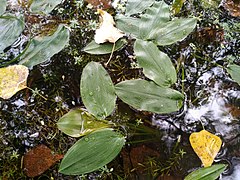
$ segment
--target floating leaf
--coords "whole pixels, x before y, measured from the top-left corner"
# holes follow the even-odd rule
[[[182,106],[183,95],[179,92],[175,90],[169,88],[161,87],[152,82],[151,82],[144,80],[139,79],[135,80],[129,80],[118,83],[115,87],[117,96],[124,102],[139,110],[143,110],[158,113],[168,113],[176,111]]]
[[[125,14],[128,16],[133,14],[142,13],[143,11],[154,3],[154,0],[148,0],[144,1],[140,0],[142,1],[136,0],[128,0],[126,6],[126,10]]]
[[[85,0],[86,2],[91,4],[93,7],[93,8],[97,9],[101,7],[101,9],[110,9],[112,7],[111,4],[112,3],[111,0]]]
[[[71,175],[79,175],[88,173],[97,170],[107,164],[111,161],[118,155],[122,148],[125,142],[125,139],[120,133],[113,131],[113,129],[108,128],[106,129],[99,130],[85,136],[76,142],[68,151],[61,163],[59,170],[59,172],[64,174]]]
[[[7,1],[5,0],[0,0],[0,15],[1,15],[5,12],[7,4]]]
[[[154,41],[159,45],[163,46],[165,45],[169,45],[182,40],[188,36],[192,32],[195,27],[197,22],[197,18],[190,18],[174,19],[170,21],[170,9],[168,5],[163,1],[158,2],[154,2],[154,4],[146,10],[146,12],[140,18],[136,18],[125,16],[118,16],[117,18],[118,24],[118,28],[131,35],[132,34],[134,38],[138,38],[143,40]]]
[[[240,66],[239,66],[235,64],[231,64],[227,66],[227,72],[231,75],[232,79],[238,83],[240,86]]]
[[[102,44],[97,44],[94,40],[90,42],[83,50],[85,52],[91,54],[101,55],[102,54],[108,54],[112,52],[113,51],[113,47],[114,45],[111,43],[107,42]],[[119,39],[115,44],[115,45],[114,51],[118,50],[124,46],[127,42],[125,39]]]
[[[234,17],[240,17],[240,1],[238,0],[226,0],[221,3],[223,3],[223,7],[228,11],[229,11],[230,15]],[[221,1],[219,0],[217,2],[218,4],[216,5],[220,4]],[[214,0],[210,0],[212,1]]]
[[[0,53],[3,52],[4,49],[9,46],[16,41],[19,36],[22,32],[24,28],[24,21],[22,17],[18,18],[12,15],[8,14],[7,15],[1,16],[0,17]]]
[[[62,50],[68,42],[69,40],[69,30],[61,24],[56,31],[55,33],[50,36],[39,37],[35,37],[31,42],[28,48],[24,54],[22,55],[21,60],[19,63],[24,65],[30,68],[38,64],[45,62],[55,54]]]
[[[211,166],[215,158],[221,147],[222,142],[220,138],[217,136],[205,130],[201,130],[203,131],[192,133],[189,138],[192,147],[195,152],[201,160],[205,168]]]
[[[183,5],[186,0],[174,0],[173,4],[172,5],[172,11],[174,15],[175,13],[175,15],[179,13]]]
[[[59,120],[57,124],[59,129],[66,134],[73,137],[78,137],[82,136],[99,129],[106,128],[109,126],[107,123],[98,120],[90,114],[82,109],[75,109],[70,111],[62,117]]]
[[[130,17],[121,15],[119,15],[115,17],[116,21],[116,24],[117,28],[118,28],[124,32],[136,38],[137,37],[139,37],[139,18]]]
[[[30,8],[33,13],[38,13],[42,12],[46,14],[50,13],[56,6],[62,2],[62,0],[53,0],[55,1],[49,0],[32,0],[32,2]]]
[[[159,29],[159,27],[164,27],[165,25],[164,23],[168,22],[170,19],[170,11],[169,6],[163,1],[159,1],[161,2],[156,2],[149,8],[147,10],[145,14],[143,14],[139,22],[140,36],[140,38],[145,40],[148,36],[149,38],[149,34],[151,34]],[[169,31],[171,31],[171,29],[166,29]]]
[[[135,41],[134,50],[139,66],[143,68],[143,72],[145,76],[152,80],[156,83],[161,86],[170,86],[176,82],[177,78],[176,72],[174,67],[169,57],[164,53],[160,51],[154,43],[147,41],[139,40],[139,39]]]
[[[188,176],[183,179],[185,180],[213,180],[217,179],[220,175],[222,173],[223,173],[227,166],[228,165],[222,164],[215,164],[217,165],[213,165],[210,167],[201,168],[195,171],[194,171],[188,175]]]
[[[22,65],[12,65],[14,66],[3,67],[5,68],[0,68],[0,97],[4,99],[8,99],[12,97],[14,94],[23,89],[27,87],[26,83],[29,72],[28,68]]]
[[[63,158],[63,155],[55,155],[47,146],[43,145],[38,145],[40,146],[37,146],[26,153],[23,158],[23,163],[24,171],[28,177],[35,177],[40,175],[50,168],[52,166],[58,161]]]
[[[197,20],[196,18],[185,18],[181,19],[175,19],[164,24],[159,28],[157,29],[153,29],[150,33],[147,39],[152,40],[154,40],[157,44],[162,46],[167,45],[169,45],[182,40],[186,38],[193,30],[196,26]]]
[[[100,63],[94,62],[89,62],[83,70],[81,79],[80,88],[80,89],[82,100],[85,106],[91,114],[92,114],[99,119],[105,119],[105,117],[111,114],[115,107],[115,104],[116,98],[114,86],[112,82],[110,77],[107,72]]]
[[[97,44],[100,44],[106,42],[115,43],[116,41],[124,36],[124,33],[115,27],[114,28],[115,23],[112,16],[108,13],[107,12],[100,9],[98,9],[98,13],[99,13],[102,19],[102,21],[99,29],[96,30],[95,34],[94,39]]]

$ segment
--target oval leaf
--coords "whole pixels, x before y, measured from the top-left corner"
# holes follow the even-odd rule
[[[1,15],[5,12],[7,4],[7,1],[5,0],[0,0],[0,15]]]
[[[139,110],[143,110],[158,113],[168,113],[176,111],[182,106],[183,95],[179,92],[172,89],[168,88],[161,87],[152,82],[151,82],[144,80],[139,79],[137,80],[129,80],[118,83],[115,87],[117,96],[124,102]]]
[[[212,167],[201,168],[195,171],[194,171],[188,175],[188,176],[183,179],[185,180],[213,180],[217,179],[220,175],[222,173],[223,173],[227,166],[228,165],[222,164],[218,164],[214,165],[210,166]]]
[[[141,1],[137,0],[128,0],[127,3],[126,8],[126,12],[124,13],[128,16],[133,14],[142,13],[147,7],[151,6],[154,2],[154,0],[148,0],[144,1],[140,0]]]
[[[62,50],[68,42],[69,40],[69,30],[61,24],[56,31],[55,33],[50,36],[39,37],[35,37],[31,42],[28,48],[24,54],[22,55],[21,60],[19,63],[24,65],[30,68],[38,64],[45,62],[55,54]]]
[[[29,72],[28,68],[22,65],[12,65],[14,66],[3,67],[5,68],[0,68],[0,97],[4,99],[8,99],[12,97],[14,94],[23,89],[27,87],[26,83]]]
[[[33,13],[39,13],[41,12],[47,14],[51,12],[56,6],[62,2],[62,0],[53,0],[55,1],[49,0],[32,0],[32,4],[31,4],[30,8]]]
[[[228,64],[227,71],[231,76],[234,81],[236,81],[240,86],[240,66],[239,66],[235,64],[230,64],[229,66]]]
[[[186,38],[193,30],[196,26],[197,22],[197,19],[195,18],[185,18],[183,19],[175,19],[167,23],[161,25],[161,27],[157,29],[153,29],[149,35],[147,39],[156,41],[157,44],[162,46],[167,45],[169,45],[182,40]]]
[[[85,106],[91,114],[93,114],[96,118],[101,119],[105,119],[105,117],[111,114],[115,107],[115,104],[116,98],[114,86],[112,82],[110,77],[107,72],[100,63],[94,62],[89,62],[83,70],[81,79],[80,88],[80,89],[82,100]]]
[[[109,126],[108,124],[98,120],[90,114],[82,109],[75,109],[70,111],[62,117],[59,120],[57,124],[58,128],[59,129],[66,134],[73,137],[78,137],[82,136],[99,129],[106,128]]]
[[[122,148],[125,142],[125,139],[120,133],[116,132],[109,128],[105,129],[99,130],[85,136],[79,140],[69,149],[61,163],[59,170],[59,172],[64,174],[71,175],[79,175],[88,173],[97,170],[107,164],[111,161],[118,155]]]
[[[159,1],[161,2],[155,2],[151,7],[147,9],[146,13],[143,15],[142,16],[139,22],[140,35],[141,39],[146,39],[151,32],[154,31],[154,32],[165,23],[169,21],[170,19],[170,11],[169,6],[163,1]],[[171,30],[170,28],[169,30]]]
[[[4,49],[9,46],[16,41],[19,36],[22,32],[24,28],[24,21],[22,17],[19,18],[19,19],[14,16],[9,15],[5,15],[0,17],[0,53],[3,52]]]
[[[221,147],[222,142],[220,138],[217,136],[205,130],[201,130],[203,131],[192,133],[189,138],[192,147],[195,152],[201,160],[205,168],[211,166],[215,158]]]
[[[153,43],[148,41],[138,40],[135,41],[134,50],[139,66],[143,68],[143,72],[145,76],[152,80],[157,84],[161,86],[170,86],[175,83],[177,79],[177,75],[174,67],[169,57],[164,53],[158,50],[157,46]]]
[[[138,37],[139,35],[139,18],[127,17],[128,16],[119,15],[117,16],[115,16],[116,22],[116,27],[126,33],[134,37]]]
[[[97,44],[94,40],[89,43],[83,50],[85,52],[91,54],[101,55],[104,54],[108,54],[112,52],[118,50],[124,46],[127,42],[125,39],[122,39],[118,40],[115,44],[114,51],[113,49],[114,44],[112,43],[107,42],[102,44]]]

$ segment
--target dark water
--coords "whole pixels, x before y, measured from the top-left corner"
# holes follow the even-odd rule
[[[239,34],[239,19],[230,16],[228,12],[221,7],[212,9],[205,8],[197,1],[191,1],[184,6],[179,16],[196,16],[201,18],[196,29],[185,41],[169,46],[159,48],[170,56],[178,72],[178,81],[174,88],[184,93],[185,97],[184,105],[180,111],[169,114],[162,115],[136,111],[119,100],[115,112],[108,119],[118,124],[120,128],[127,136],[128,140],[124,149],[120,156],[109,165],[109,169],[113,166],[114,172],[105,171],[89,175],[87,179],[115,179],[119,176],[126,179],[141,179],[142,174],[138,171],[126,172],[127,168],[133,168],[128,163],[129,156],[133,156],[132,162],[142,155],[133,150],[145,151],[153,156],[151,163],[158,161],[162,163],[155,166],[150,166],[149,162],[145,164],[146,169],[152,168],[149,174],[158,168],[168,167],[166,171],[157,171],[158,174],[165,174],[169,173],[173,176],[184,177],[192,170],[201,166],[201,162],[190,147],[188,138],[190,133],[202,130],[203,126],[209,131],[221,137],[224,143],[215,162],[229,163],[229,167],[225,174],[230,176],[222,179],[232,178],[236,179],[240,163],[240,152],[239,148],[240,134],[239,124],[240,114],[240,88],[226,72],[225,68],[229,61],[233,60],[236,64],[240,65],[239,49],[240,45]],[[33,68],[28,79],[28,87],[34,89],[36,93],[26,89],[21,91],[9,100],[0,100],[0,174],[9,179],[26,179],[21,168],[21,158],[26,151],[39,144],[44,144],[57,153],[65,153],[76,140],[65,135],[57,130],[56,123],[60,117],[72,108],[82,106],[79,89],[81,72],[84,66],[90,61],[106,62],[110,56],[95,56],[84,53],[81,49],[92,39],[97,18],[92,9],[87,8],[85,3],[80,9],[73,3],[64,3],[62,13],[55,12],[63,21],[75,17],[78,21],[79,25],[72,29],[70,45],[47,62]],[[112,60],[106,68],[115,83],[121,80],[134,78],[143,77],[141,70],[132,68],[131,64],[135,62],[132,47],[133,42],[129,39],[129,44],[118,52],[114,53]],[[36,179],[82,179],[78,177],[70,177],[57,173],[58,163]],[[9,59],[18,55],[25,45],[26,35],[22,36],[13,48],[7,49],[4,63]],[[179,150],[186,152],[183,157],[179,157]],[[41,98],[37,93],[43,94],[48,100]]]

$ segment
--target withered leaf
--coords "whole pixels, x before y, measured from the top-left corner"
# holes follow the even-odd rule
[[[58,161],[63,158],[63,155],[57,155],[59,154],[54,155],[53,153],[47,146],[43,145],[39,145],[37,146],[26,153],[23,158],[23,165],[24,171],[28,177],[35,177],[40,175],[50,168],[53,165]]]
[[[205,168],[211,166],[215,158],[221,147],[222,142],[220,138],[217,136],[205,130],[203,130],[199,132],[192,133],[189,138],[192,147],[195,152],[201,160]]]
[[[99,15],[100,13],[101,19],[102,21],[100,26],[99,29],[96,30],[95,34],[94,39],[97,44],[100,44],[106,42],[115,43],[116,41],[124,36],[124,33],[118,29],[114,26],[115,24],[113,17],[110,14],[103,10],[99,9],[98,10]]]
[[[26,83],[29,72],[28,68],[26,66],[20,65],[11,65],[13,66],[3,67],[5,68],[0,68],[0,97],[4,98],[2,99],[7,99],[11,98],[14,94],[23,89],[27,87]]]

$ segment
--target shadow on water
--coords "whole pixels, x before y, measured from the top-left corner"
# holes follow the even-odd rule
[[[159,48],[170,56],[178,71],[178,82],[174,87],[185,94],[185,100],[184,107],[178,112],[162,115],[136,111],[120,101],[113,115],[108,118],[118,124],[127,135],[128,139],[126,146],[118,157],[110,163],[108,168],[114,168],[113,172],[102,171],[90,174],[87,179],[114,179],[118,178],[127,179],[161,179],[160,175],[171,174],[171,178],[175,179],[184,177],[190,171],[202,165],[190,146],[188,138],[190,133],[202,130],[203,126],[209,131],[221,137],[224,143],[221,151],[216,159],[216,162],[222,161],[231,165],[226,174],[234,174],[222,178],[237,177],[240,161],[240,153],[239,149],[240,143],[239,123],[240,115],[240,88],[230,77],[224,68],[230,59],[240,66],[239,50],[240,46],[239,18],[235,18],[229,15],[227,11],[221,8],[213,9],[203,8],[199,1],[191,1],[185,5],[179,16],[185,16],[194,15],[201,18],[197,28],[187,39],[174,45]],[[21,158],[26,151],[39,144],[44,144],[57,153],[64,154],[67,150],[76,140],[65,135],[57,130],[56,123],[60,117],[74,107],[82,106],[79,89],[81,72],[84,66],[90,61],[105,62],[110,55],[102,56],[88,55],[80,50],[93,38],[94,29],[92,19],[98,19],[91,9],[86,8],[86,3],[82,8],[83,13],[76,13],[74,4],[63,4],[62,20],[69,19],[71,11],[75,12],[74,16],[78,19],[81,27],[72,28],[70,46],[54,56],[51,60],[32,69],[28,81],[28,86],[36,91],[23,90],[9,100],[0,100],[0,172],[6,179],[27,179],[21,168]],[[136,68],[132,68],[132,64],[136,63],[130,40],[129,45],[115,53],[107,69],[114,82],[118,82],[127,79],[143,77],[141,70]],[[58,173],[56,164],[37,179],[80,179],[80,177],[69,177]],[[25,36],[23,35],[16,44],[16,48],[12,48],[6,51],[6,59],[17,56],[25,44]],[[47,100],[40,97],[37,93],[44,95]]]

